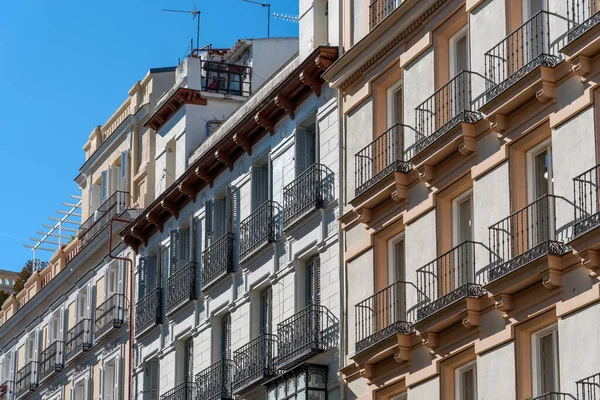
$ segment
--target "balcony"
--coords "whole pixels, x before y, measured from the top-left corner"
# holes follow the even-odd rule
[[[15,388],[15,392],[16,398],[22,398],[26,393],[35,391],[38,387],[38,363],[32,361],[25,365],[24,367],[17,371],[16,377]]]
[[[319,305],[310,305],[291,317],[278,324],[278,348],[277,369],[288,370],[302,363],[312,357],[338,346],[339,324],[337,319],[326,307]]]
[[[233,381],[233,390],[234,394],[238,395],[256,386],[261,384],[277,375],[274,359],[277,336],[270,334],[263,334],[234,352],[233,359],[235,370]]]
[[[556,392],[549,392],[531,399],[532,400],[577,400],[576,398],[569,394],[562,393]]]
[[[288,229],[303,219],[313,211],[326,205],[333,197],[334,184],[333,179],[333,172],[323,165],[319,164],[314,164],[303,172],[292,182],[284,187],[283,191],[284,207],[284,229]]]
[[[403,173],[407,173],[412,169],[412,165],[404,160],[404,137],[405,131],[411,128],[401,124],[397,124],[378,137],[355,155],[355,196],[358,196],[396,172]]]
[[[600,164],[586,171],[573,179],[574,183],[575,223],[573,230],[573,235],[577,237],[599,226],[600,226],[600,200],[598,196],[600,193],[599,183],[600,171]]]
[[[74,360],[85,352],[90,351],[93,345],[92,330],[93,323],[91,319],[82,319],[72,328],[67,332],[66,351],[66,360],[69,362]]]
[[[189,302],[196,298],[197,262],[189,262],[182,267],[177,269],[173,275],[168,278],[167,285],[167,293],[166,306],[167,314],[171,314]]]
[[[600,373],[596,374],[588,377],[576,382],[577,388],[577,399],[582,400],[600,400]]]
[[[40,371],[40,382],[41,382],[56,373],[60,372],[64,367],[65,345],[64,341],[55,341],[48,346],[45,350],[41,352],[41,360],[39,365]]]
[[[492,263],[488,275],[489,282],[493,282],[505,276],[538,259],[548,255],[561,256],[567,252],[568,248],[559,238],[560,234],[557,229],[556,212],[556,204],[558,197],[550,195],[545,195],[527,206],[513,213],[508,217],[489,227],[489,240],[491,253],[495,259]]]
[[[107,199],[86,221],[81,224],[78,233],[80,248],[82,248],[87,244],[109,223],[112,218],[117,216],[126,211],[128,202],[129,192],[117,191]]]
[[[476,259],[476,250],[479,246],[484,251],[485,249],[482,244],[471,241],[466,241],[440,256],[435,260],[417,270],[418,301],[417,320],[422,320],[441,310],[467,298],[478,298],[485,295],[486,291],[481,284],[477,282],[481,279],[477,276]]]
[[[196,386],[194,382],[190,382],[186,381],[176,386],[172,389],[161,395],[160,400],[195,400]]]
[[[276,242],[280,232],[280,208],[279,204],[273,201],[267,201],[262,205],[247,218],[240,223],[240,259],[246,259],[269,243]]]
[[[124,324],[125,319],[126,299],[124,295],[120,294],[112,294],[106,301],[96,308],[95,313],[95,335],[97,341],[120,327]]]
[[[369,14],[370,28],[371,30],[396,9],[401,4],[403,0],[374,0],[369,7]]]
[[[435,142],[442,138],[449,131],[463,123],[474,124],[482,119],[482,115],[478,110],[477,99],[473,99],[472,88],[472,81],[475,74],[469,71],[462,71],[422,103],[415,110],[415,123],[417,133],[411,143],[405,143],[407,155],[407,159],[411,159],[418,155]]]
[[[211,61],[203,61],[201,63],[201,90],[207,92],[220,93],[220,94],[241,96],[248,97],[251,93],[251,88],[252,68],[243,65],[229,64]]]
[[[558,49],[560,39],[550,33],[550,19],[552,14],[542,10],[510,34],[501,42],[485,53],[486,89],[486,101],[489,102],[514,85],[534,70],[541,66],[553,68],[562,61],[562,56]]]
[[[597,0],[568,0],[567,9],[567,20],[569,24],[568,38],[568,42],[572,42],[583,35],[594,27],[600,23],[600,11],[598,8]]]
[[[226,233],[209,246],[203,253],[202,284],[203,291],[228,274],[233,272],[234,262],[235,233]]]
[[[413,284],[408,282],[398,281],[368,298],[355,305],[355,322],[356,326],[355,339],[355,352],[358,353],[384,340],[397,334],[411,334],[414,330],[412,326],[416,317],[415,313],[416,307],[409,307],[407,300],[408,296],[414,297],[413,303],[416,303],[416,288]]]
[[[233,362],[230,360],[221,360],[196,375],[196,381],[198,392],[198,399],[207,400],[233,400],[232,385]]]
[[[136,303],[135,324],[136,335],[139,335],[144,332],[149,328],[155,325],[162,323],[162,314],[161,310],[162,306],[162,288],[156,288],[152,290]]]
[[[14,391],[14,382],[9,380],[7,380],[1,385],[0,386],[0,400],[10,400],[12,399],[12,395]]]

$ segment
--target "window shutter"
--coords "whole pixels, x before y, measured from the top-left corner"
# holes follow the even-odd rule
[[[177,269],[178,253],[179,247],[178,243],[179,235],[179,230],[172,230],[170,233],[170,265],[169,276],[173,275]]]
[[[115,372],[114,370],[114,366],[110,365],[105,365],[104,370],[104,381],[103,400],[113,400],[114,392],[114,376]]]
[[[169,270],[170,248],[166,247],[162,249],[161,256],[161,263],[158,274],[157,275],[157,287],[161,287],[162,285],[162,281],[161,281],[163,274],[168,274],[170,270]]]
[[[272,331],[272,290],[273,289],[269,288],[261,293],[261,333],[265,333],[270,334]]]
[[[204,222],[205,226],[204,225],[205,239],[205,249],[210,247],[212,241],[213,227],[212,229],[213,205],[213,201],[207,200],[205,204],[205,218]]]
[[[221,356],[223,360],[230,359],[231,353],[230,348],[231,350],[231,318],[230,314],[226,314],[228,315],[223,316],[222,321],[221,352]]]
[[[129,155],[127,151],[125,151],[121,153],[120,179],[119,188],[120,190],[126,192],[128,191],[127,183],[128,169],[129,168],[128,161],[128,155]]]
[[[148,266],[147,259],[146,257],[141,257],[140,262],[138,266],[138,300],[140,300],[145,296],[146,280],[146,274]]]
[[[101,205],[107,200],[108,196],[108,181],[109,171],[102,171],[101,174],[100,196],[100,204],[98,205]]]
[[[92,215],[92,213],[96,210],[92,208],[95,206],[94,205],[93,192],[93,186],[91,176],[87,176],[87,183],[88,203],[88,216]]]
[[[146,294],[147,294],[154,289],[157,288],[157,277],[158,273],[157,262],[156,256],[148,256],[146,259],[146,264],[147,264],[145,272],[146,283],[145,288]]]
[[[213,222],[213,236],[212,241],[217,240],[225,233],[226,219],[226,199],[214,199]]]
[[[252,169],[252,211],[255,211],[268,200],[268,169],[265,167],[261,167],[253,166]]]
[[[193,339],[188,339],[185,344],[185,378],[187,382],[194,382],[193,369]]]
[[[306,130],[297,127],[295,135],[295,176],[297,177],[308,168],[307,161],[307,134]]]
[[[223,233],[233,232],[236,231],[235,227],[239,226],[238,219],[239,213],[238,190],[235,188],[229,188],[227,192],[226,203],[227,208],[226,213],[226,232]]]
[[[121,294],[125,293],[124,289],[124,285],[123,278],[125,274],[125,261],[123,260],[119,260],[118,265],[117,273],[115,290],[116,292]]]
[[[178,267],[180,268],[185,265],[191,260],[190,251],[190,229],[180,229],[178,232],[178,244],[179,248],[177,252],[178,258]]]
[[[307,306],[320,304],[320,261],[319,257],[315,257],[309,261],[307,265],[307,291],[306,296],[307,302]]]
[[[154,400],[158,400],[159,398],[159,360],[156,360],[156,359],[151,361],[151,373],[150,371],[151,379],[151,399]]]

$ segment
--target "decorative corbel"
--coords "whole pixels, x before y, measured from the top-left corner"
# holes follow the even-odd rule
[[[582,267],[589,271],[588,272],[590,277],[598,277],[598,271],[600,268],[600,251],[588,249],[580,253]]]
[[[500,294],[494,297],[494,304],[496,309],[500,310],[503,314],[503,318],[507,319],[509,317],[508,313],[514,309],[513,300],[513,296],[506,294]]]
[[[315,60],[315,64],[320,71],[324,71],[326,70],[333,64],[334,60],[331,59],[323,56],[324,55],[320,54],[316,56]]]
[[[364,208],[359,208],[355,210],[356,213],[358,217],[359,222],[364,224],[368,224],[372,219],[372,209],[366,208],[362,207]]]
[[[457,144],[459,153],[465,156],[467,156],[475,152],[476,150],[476,139],[469,137],[463,136],[458,142]]]
[[[178,189],[181,194],[187,197],[194,203],[196,202],[196,196],[197,192],[191,188],[189,184],[187,184],[183,182],[178,185]]]
[[[422,339],[422,344],[427,348],[428,348],[430,353],[433,354],[435,350],[438,346],[438,338],[439,338],[438,334],[429,332],[425,332],[420,334],[420,335]]]
[[[369,382],[371,382],[371,380],[374,374],[374,366],[370,364],[361,364],[359,367],[360,371],[360,375],[364,378]]]
[[[138,240],[131,235],[125,235],[123,238],[123,242],[137,254],[138,252]]]
[[[281,95],[277,95],[274,99],[274,101],[277,107],[281,109],[289,115],[292,120],[296,119],[295,118],[295,106],[294,106],[289,98],[285,96]]]
[[[425,184],[430,185],[434,178],[435,168],[435,167],[427,165],[423,165],[417,169],[419,179],[425,183]]]
[[[556,98],[556,88],[554,84],[547,82],[543,81],[540,88],[536,91],[536,97],[541,103],[546,103]]]
[[[205,170],[199,167],[196,167],[195,171],[194,171],[197,177],[202,180],[212,188],[213,186],[213,180],[209,173]]]
[[[412,358],[411,347],[411,336],[406,334],[397,334],[398,349],[395,351],[394,356],[395,361],[399,363],[406,362],[411,362]]]
[[[493,114],[495,115],[488,116],[487,119],[489,122],[491,131],[496,133],[499,138],[502,138],[508,127],[508,118],[506,115],[498,114]]]
[[[163,231],[163,222],[159,217],[158,215],[153,214],[149,211],[146,215],[146,220],[151,224],[157,227],[162,234]]]
[[[264,128],[271,136],[275,133],[275,128],[273,123],[270,119],[266,117],[262,111],[260,111],[255,115],[254,119],[257,125]]]
[[[310,88],[316,95],[318,98],[321,94],[321,83],[318,78],[311,74],[306,71],[304,71],[300,73],[300,79],[302,83]]]
[[[233,140],[239,147],[243,148],[245,152],[249,155],[252,155],[252,146],[247,137],[243,136],[236,132],[233,136]]]
[[[548,270],[542,277],[542,283],[545,288],[552,290],[558,287],[562,287],[562,275],[561,271],[562,267],[560,257],[556,256],[548,256]]]
[[[148,244],[147,237],[141,233],[138,226],[134,226],[131,230],[131,234],[134,238],[138,240],[145,246]]]
[[[398,172],[394,172],[395,188],[391,195],[392,199],[397,202],[401,202],[405,201],[408,197],[408,184],[409,178],[406,173]]]
[[[175,205],[169,201],[165,199],[160,202],[161,207],[168,212],[176,219],[178,219],[179,213],[179,211]]]
[[[593,62],[591,58],[583,55],[579,55],[569,61],[571,65],[571,71],[583,79],[581,80],[585,80],[593,68]]]
[[[224,164],[228,167],[230,171],[233,171],[233,162],[231,159],[224,151],[220,150],[216,150],[215,153],[215,158],[220,162]]]

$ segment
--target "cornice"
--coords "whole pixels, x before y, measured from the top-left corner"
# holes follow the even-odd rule
[[[157,131],[186,104],[203,105],[207,105],[208,102],[206,98],[202,97],[201,91],[189,88],[179,87],[158,107],[156,109],[144,125],[145,126]]]

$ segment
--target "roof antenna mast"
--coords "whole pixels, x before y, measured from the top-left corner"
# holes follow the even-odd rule
[[[201,12],[197,10],[196,4],[195,6],[194,4],[192,11],[186,10],[162,9],[162,11],[167,12],[185,13],[190,14],[192,15],[194,20],[197,16],[197,36],[196,47],[199,48],[200,44],[199,45],[200,29],[200,18]],[[194,49],[192,45],[192,49],[191,50],[193,54]]]
[[[271,6],[269,3],[262,3],[257,1],[249,0],[244,0],[242,1],[246,2],[262,6],[263,7],[267,7],[268,21],[268,38],[270,38],[270,28]]]

